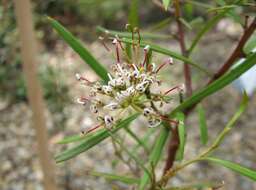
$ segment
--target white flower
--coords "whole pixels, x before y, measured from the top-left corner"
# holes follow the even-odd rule
[[[75,76],[77,80],[81,80],[81,75],[78,73],[76,73]]]
[[[112,93],[113,89],[112,87],[107,85],[103,85],[102,88],[103,92],[108,95],[110,95]]]
[[[90,111],[95,114],[98,113],[98,108],[96,104],[91,104],[90,107]]]
[[[104,117],[104,121],[106,128],[110,129],[113,125],[114,123],[114,118],[111,116],[107,115],[105,116]]]
[[[134,86],[130,86],[130,87],[126,89],[126,90],[129,95],[129,96],[133,94],[134,94],[135,90]]]
[[[144,107],[143,114],[146,118],[147,117],[153,114],[154,114],[154,112],[152,108],[150,107],[146,107],[145,109]]]
[[[85,105],[86,105],[86,103],[87,101],[80,99],[82,98],[77,98],[77,100],[76,100],[78,104]]]
[[[149,82],[147,81],[145,81],[141,83],[136,86],[136,90],[140,93],[144,93],[149,84]]]
[[[107,105],[103,107],[107,109],[114,111],[113,110],[119,109],[118,108],[120,107],[118,103],[114,102],[112,102]]]
[[[152,128],[157,127],[161,122],[162,121],[158,118],[152,117],[151,116],[148,120],[149,127]]]
[[[118,77],[115,81],[115,86],[118,86],[116,87],[120,86],[124,86],[126,84],[123,78],[121,76],[119,79]]]

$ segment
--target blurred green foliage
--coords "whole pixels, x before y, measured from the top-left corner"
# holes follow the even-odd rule
[[[8,100],[9,105],[10,105],[24,101],[27,101],[26,91],[26,87],[24,79],[22,72],[22,67],[20,55],[19,51],[18,34],[17,30],[13,5],[12,3],[8,3],[3,6],[0,6],[0,18],[1,22],[0,33],[0,84],[1,98]],[[48,107],[51,113],[56,113],[53,116],[54,123],[62,126],[65,122],[66,118],[66,113],[63,111],[66,105],[70,104],[70,98],[68,94],[68,88],[63,79],[62,81],[62,76],[60,72],[48,64],[41,64],[39,67],[39,76],[43,89],[44,97],[47,101]]]

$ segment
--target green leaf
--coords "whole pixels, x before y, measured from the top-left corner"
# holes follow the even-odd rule
[[[127,153],[128,156],[135,161],[135,163],[143,169],[145,173],[150,176],[151,174],[149,170],[145,167],[143,161],[142,163],[142,159],[138,158],[136,154],[135,154],[129,150],[128,150],[126,146],[124,146],[119,137],[115,135],[110,131],[108,131],[108,132],[112,138],[112,140],[114,140],[118,145],[119,143],[119,145],[121,149],[122,150]]]
[[[192,29],[192,27],[189,22],[188,22],[183,18],[180,17],[179,19],[182,24],[190,30]]]
[[[151,136],[152,135],[156,132],[156,128],[150,128],[150,130],[149,128],[143,137],[142,137],[141,141],[146,144],[147,142],[148,144],[149,139]],[[136,153],[138,149],[138,148],[142,147],[138,144],[136,145],[132,148],[132,152],[135,152]]]
[[[256,181],[256,171],[246,167],[240,165],[232,162],[230,161],[220,159],[211,157],[207,157],[202,159],[205,160],[212,162],[216,164],[221,165],[229,169],[230,169],[235,172],[239,173],[239,174],[249,178],[253,180],[254,181]]]
[[[90,172],[89,173],[89,174],[97,177],[103,177],[107,180],[114,181],[118,181],[122,182],[126,184],[137,184],[139,183],[139,179],[131,177],[124,176],[112,174],[103,172],[92,171]]]
[[[193,40],[191,45],[189,49],[188,50],[188,55],[190,55],[202,37],[206,35],[203,35],[210,30],[214,25],[228,13],[230,9],[224,9],[224,10],[219,12],[218,14],[208,21],[207,22],[197,34]],[[223,6],[225,5],[225,1],[221,0],[217,0],[219,4]],[[230,2],[230,4],[234,4],[239,2],[242,0],[234,0]]]
[[[125,44],[125,50],[128,60],[131,59],[132,59],[132,55],[131,44]]]
[[[128,20],[129,24],[133,27],[131,28],[138,27],[139,27],[139,23],[138,8],[139,10],[138,2],[139,4],[138,0],[131,0],[131,3],[129,11]]]
[[[221,144],[224,138],[229,132],[233,127],[241,115],[245,110],[248,104],[248,97],[246,93],[244,93],[243,98],[241,105],[240,105],[238,110],[234,115],[229,121],[223,130],[218,136],[214,142],[212,146],[215,149]]]
[[[201,104],[200,103],[197,107],[198,114],[199,118],[200,134],[200,139],[202,144],[205,145],[207,144],[208,140],[208,131],[206,119],[204,110]]]
[[[171,0],[162,0],[165,10],[168,10],[168,8],[171,2]]]
[[[141,47],[146,47],[144,46],[149,45],[151,50],[155,52],[156,52],[173,57],[174,58],[182,61],[188,64],[189,64],[195,68],[206,74],[210,76],[212,75],[208,70],[200,66],[189,59],[175,52],[169,50],[165,48],[163,48],[157,45],[150,43],[141,41],[140,44]],[[132,40],[123,38],[121,40],[122,42],[131,44],[133,43]]]
[[[150,151],[149,148],[146,143],[141,140],[128,126],[126,129],[125,127],[125,129],[130,136],[141,146],[143,147],[146,152],[149,152]]]
[[[212,5],[208,3],[204,3],[199,1],[190,0],[186,0],[185,3],[188,3],[194,5],[196,7],[208,8],[212,8],[213,6]]]
[[[122,38],[127,38],[132,39],[132,35],[131,32],[123,32],[112,30],[107,29],[100,26],[97,26],[96,30],[99,32],[106,33],[113,37],[115,37],[117,35]],[[172,38],[172,36],[171,35],[155,34],[150,33],[146,32],[141,32],[140,34],[141,38],[145,40],[146,39],[150,39],[152,40],[157,39],[155,40],[163,39],[163,40]],[[136,36],[135,34],[134,38],[138,38],[137,34]]]
[[[225,16],[227,10],[224,11],[218,14],[212,18],[208,21],[207,21],[196,35],[191,44],[188,50],[188,54],[190,55],[200,40],[204,35],[207,32],[222,18]]]
[[[90,133],[86,135],[75,135],[67,137],[66,137],[58,142],[56,143],[61,144],[67,144],[80,141],[86,139],[84,138],[88,138],[92,136],[93,135],[95,135],[101,131],[102,130],[104,129],[101,129],[97,131],[97,133]]]
[[[178,106],[170,113],[170,117],[174,117],[177,112],[183,111],[187,108],[191,107],[205,98],[213,94],[226,86],[236,79],[256,64],[256,53],[249,55],[248,57],[242,64],[233,69],[232,70],[210,84],[206,87],[196,92],[190,97],[183,102],[183,103]]]
[[[169,26],[169,25],[171,22],[172,18],[168,17],[169,18],[166,18],[162,20],[159,22],[159,21],[155,23],[151,24],[153,25],[149,27],[148,30],[152,32],[159,31],[159,30],[164,28],[168,26]]]
[[[80,57],[95,71],[95,73],[105,81],[108,81],[107,71],[94,57],[82,44],[77,38],[76,38],[65,28],[57,21],[49,17],[48,16],[48,20],[51,25],[57,32],[69,45],[75,52],[77,52]]]
[[[87,151],[88,150],[99,143],[104,140],[108,137],[110,136],[109,131],[106,129],[100,131],[95,133],[95,135],[89,136],[90,137],[84,139],[80,144],[69,149],[64,151],[55,157],[55,159],[57,163],[68,160],[78,155],[83,152]],[[114,133],[118,131],[120,129],[128,126],[130,122],[137,118],[137,116],[140,114],[135,114],[120,122],[112,129],[112,133]]]
[[[177,118],[179,122],[178,129],[179,141],[179,145],[176,155],[176,160],[180,160],[179,161],[183,160],[184,151],[185,147],[186,137],[186,131],[184,123],[185,117],[183,113],[181,112],[180,112],[176,114],[176,118]]]
[[[243,49],[243,51],[247,54],[248,54],[254,50],[255,52],[256,50],[256,34],[252,35],[248,41],[246,43]]]
[[[229,9],[232,9],[238,7],[237,5],[223,5],[225,6],[211,8],[207,10],[208,12],[217,11]]]
[[[161,129],[160,134],[156,141],[153,149],[150,155],[149,159],[149,163],[150,163],[155,167],[160,159],[161,158],[163,149],[169,135],[169,130],[165,123],[164,125]],[[150,177],[145,171],[141,179],[139,187],[139,190],[144,190],[150,179]]]

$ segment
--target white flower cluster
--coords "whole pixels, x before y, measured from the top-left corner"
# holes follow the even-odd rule
[[[150,47],[148,46],[144,47],[145,58],[143,63],[136,64],[124,62],[120,63],[119,56],[117,62],[112,67],[112,72],[108,74],[109,80],[107,84],[102,84],[98,81],[93,83],[76,73],[76,79],[90,87],[89,98],[79,98],[77,102],[85,106],[90,101],[90,111],[94,114],[96,114],[98,119],[101,123],[101,125],[110,128],[122,117],[123,112],[131,108],[137,112],[140,112],[146,118],[149,127],[154,127],[160,124],[164,118],[155,106],[155,102],[160,102],[162,105],[169,102],[165,97],[173,89],[179,89],[178,85],[165,93],[155,94],[151,93],[151,86],[154,85],[160,86],[161,82],[157,77],[158,72],[166,63],[160,65],[157,69],[154,63],[145,63],[147,52]],[[172,64],[172,59],[170,58],[167,63]]]

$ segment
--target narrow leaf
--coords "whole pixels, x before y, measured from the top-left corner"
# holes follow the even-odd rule
[[[186,131],[184,123],[184,119],[185,117],[183,113],[181,112],[180,112],[176,114],[176,118],[177,118],[179,122],[178,129],[179,141],[179,145],[176,155],[176,160],[180,160],[179,161],[183,160],[184,151],[185,147],[186,135]]]
[[[61,144],[67,144],[80,141],[84,140],[88,138],[92,138],[91,137],[96,135],[102,131],[103,130],[105,129],[100,129],[96,131],[97,132],[86,134],[87,135],[82,135],[78,134],[80,135],[75,135],[66,137],[58,142],[56,143]]]
[[[146,143],[141,140],[128,126],[126,129],[125,127],[125,129],[130,136],[141,146],[143,147],[146,152],[149,152],[150,151],[149,148]]]
[[[146,144],[147,142],[148,144],[149,139],[151,136],[152,135],[156,132],[156,128],[151,128],[147,130],[146,134],[142,137],[141,141]],[[132,148],[132,152],[135,152],[136,153],[138,149],[138,148],[142,147],[138,144],[136,145]]]
[[[155,167],[160,159],[161,158],[163,149],[169,135],[169,130],[166,126],[162,126],[162,128],[160,132],[160,134],[156,141],[153,149],[150,155],[149,159],[149,163],[150,163]],[[150,177],[145,171],[141,179],[139,187],[139,190],[144,190],[150,179]]]
[[[80,57],[95,71],[95,73],[105,81],[108,81],[107,71],[94,57],[82,44],[77,38],[76,38],[65,28],[57,21],[49,17],[48,16],[48,20],[51,25],[57,32],[69,45],[75,52],[77,52]]]
[[[119,137],[115,135],[110,131],[108,131],[108,132],[114,141],[118,144],[119,144],[119,145],[121,149],[122,150],[132,159],[136,162],[135,163],[143,169],[145,173],[150,176],[151,174],[149,170],[145,167],[143,161],[142,163],[142,159],[140,159],[132,152],[125,147],[122,143]]]
[[[249,40],[248,40],[243,48],[243,50],[246,54],[250,54],[249,53],[254,51],[255,53],[256,49],[256,32],[255,34],[251,36]]]
[[[222,18],[224,17],[226,12],[224,11],[220,13],[212,18],[208,21],[206,23],[196,35],[191,44],[188,50],[188,54],[190,55],[200,40],[204,35],[207,32]]]
[[[130,25],[134,28],[134,27],[138,27],[139,25],[139,21],[138,8],[139,10],[138,2],[139,4],[138,0],[131,0],[131,4],[130,6],[128,20]]]
[[[169,26],[170,22],[171,22],[172,18],[168,17],[169,18],[166,18],[162,20],[159,22],[155,23],[147,29],[152,32],[159,31],[159,30],[164,28],[168,26]]]
[[[192,106],[199,102],[205,98],[213,94],[219,90],[223,88],[229,84],[240,76],[256,64],[256,53],[250,55],[242,64],[233,69],[229,72],[210,84],[206,87],[194,93],[194,95],[193,95],[187,99],[181,104],[174,109],[170,114],[170,116],[175,116],[176,113],[182,111],[183,111],[187,108]]]
[[[246,93],[244,93],[242,102],[240,106],[239,107],[239,108],[234,115],[227,124],[223,130],[218,136],[214,142],[212,146],[215,149],[221,144],[224,138],[229,132],[233,127],[237,121],[240,117],[241,115],[245,110],[248,104],[248,97]]]
[[[57,163],[68,160],[78,155],[83,152],[87,151],[88,150],[105,139],[110,136],[109,131],[106,129],[105,129],[98,132],[94,135],[89,137],[82,141],[79,145],[75,146],[74,147],[64,151],[55,157],[55,159]],[[112,133],[114,133],[118,131],[118,130],[122,128],[127,127],[130,122],[137,118],[138,114],[135,114],[122,121],[115,126],[112,130]]]
[[[202,144],[205,145],[207,144],[208,140],[208,131],[206,119],[204,110],[201,104],[200,103],[197,107],[198,115],[199,119],[200,133],[200,139]]]
[[[94,171],[90,171],[92,172],[89,172],[89,174],[97,177],[103,177],[108,180],[113,181],[118,181],[122,182],[126,184],[137,184],[139,183],[139,179],[131,177],[124,176],[107,173]]]
[[[99,32],[104,33],[106,33],[113,37],[115,37],[117,35],[122,38],[127,38],[132,39],[132,35],[131,32],[123,32],[112,30],[107,29],[100,26],[97,26],[96,30]],[[145,32],[141,32],[140,34],[141,38],[145,40],[147,39],[156,40],[163,39],[163,40],[172,38],[172,36],[170,35],[156,34]],[[135,34],[134,38],[138,38],[137,34],[136,36]]]
[[[171,2],[171,0],[162,0],[165,10],[168,10],[168,8]]]
[[[183,18],[179,18],[180,22],[186,27],[190,30],[192,29],[192,26],[189,24],[191,23],[189,23]]]
[[[246,167],[240,165],[232,162],[230,161],[220,159],[211,157],[207,157],[202,159],[205,160],[212,162],[216,164],[221,165],[229,169],[230,169],[235,172],[239,173],[239,174],[249,178],[253,180],[254,181],[256,181],[256,171]]]
[[[199,1],[190,0],[186,0],[185,4],[186,3],[188,3],[193,5],[196,6],[204,8],[212,8],[213,6],[212,5],[208,3],[204,3]]]

